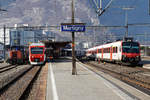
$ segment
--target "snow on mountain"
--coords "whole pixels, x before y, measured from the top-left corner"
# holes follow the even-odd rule
[[[73,0],[5,0],[5,2],[0,2],[2,6],[0,6],[8,11],[6,12],[0,12],[0,27],[3,27],[3,25],[10,26],[14,26],[14,24],[28,24],[31,26],[41,26],[39,25],[55,26],[59,25],[62,23],[70,23],[71,21],[71,1]],[[75,0],[75,4],[74,2],[75,8],[75,22],[79,22],[86,23],[86,25],[100,25],[98,16],[97,16],[94,8],[92,8],[92,7],[88,0]],[[94,36],[96,36],[97,40],[101,40],[104,41],[103,39],[103,35],[106,31],[108,34],[108,29],[99,30],[91,29],[87,29],[85,33],[77,34],[76,36],[79,41],[87,41],[87,38],[89,38],[88,40],[92,42],[93,41],[95,41]],[[56,32],[56,40],[71,40],[71,34],[69,33],[64,32],[60,32],[60,29],[52,29],[51,27],[51,32],[52,30],[55,34]],[[80,37],[86,37],[81,39],[80,38]]]
[[[1,23],[0,25],[4,25],[5,24],[9,26],[11,26],[17,23],[19,24],[26,23],[30,24],[31,25],[46,25],[44,24],[51,25],[60,25],[60,23],[65,22],[70,22],[71,20],[71,0],[6,0],[3,4],[5,5],[4,8],[5,8],[9,11],[7,12],[1,12],[0,19],[1,17]],[[88,24],[96,25],[100,24],[99,23],[98,17],[94,13],[94,9],[92,9],[86,0],[76,0],[75,5],[75,11],[76,9],[75,16],[75,20],[79,22],[84,22]],[[14,22],[11,21],[15,18]],[[10,23],[7,21],[10,20]],[[6,5],[7,3],[9,5]],[[1,4],[2,5],[2,2]]]

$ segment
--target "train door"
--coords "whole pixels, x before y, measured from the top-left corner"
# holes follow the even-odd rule
[[[110,47],[110,61],[112,61],[112,55],[113,51],[112,47]]]
[[[102,51],[102,61],[103,59],[103,48],[101,49]]]

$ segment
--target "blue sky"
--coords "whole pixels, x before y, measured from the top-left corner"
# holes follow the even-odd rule
[[[128,22],[129,24],[140,23],[150,23],[149,6],[149,0],[113,0],[113,1],[110,7],[103,15],[99,17],[100,19],[100,23],[103,25],[109,26],[110,25],[125,25],[125,10],[122,10],[123,7],[132,7],[135,9],[129,10],[127,12],[128,18]],[[129,26],[129,35],[135,37],[135,39],[140,39],[138,40],[145,39],[142,41],[146,40],[150,40],[147,38],[149,37],[145,38],[145,34],[147,34],[147,36],[150,34],[150,25],[148,26]],[[124,34],[126,30],[124,29],[112,29],[112,32],[116,34]],[[103,0],[103,8],[107,5],[110,0]],[[143,37],[142,35],[138,35],[138,36],[135,34],[143,34]]]
[[[144,23],[149,22],[150,24],[150,16],[148,10],[149,9],[148,6],[148,1],[150,0],[113,0],[113,1],[109,9],[100,17],[101,21],[102,24],[109,25],[124,25],[125,19],[125,10],[122,10],[123,7],[133,7],[134,9],[127,11],[128,15],[128,22],[131,23]],[[102,0],[103,2],[102,4],[103,8],[103,10],[106,5],[107,5],[110,0]],[[118,21],[117,22],[117,23],[114,22]]]

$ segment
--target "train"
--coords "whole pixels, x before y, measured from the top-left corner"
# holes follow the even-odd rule
[[[29,61],[31,65],[40,65],[44,64],[46,59],[45,50],[45,45],[42,43],[31,43],[29,46]]]
[[[28,59],[29,61],[28,56],[29,52],[28,54],[28,48],[24,46],[12,46],[9,48],[8,55],[6,62],[14,65],[15,64],[24,64],[28,63]]]
[[[120,40],[122,41],[117,41],[110,43],[97,46],[90,48],[86,50],[86,55],[87,59],[99,61],[107,61],[117,63],[132,65],[137,65],[141,60],[140,48],[140,44],[137,42],[132,41],[134,40]]]

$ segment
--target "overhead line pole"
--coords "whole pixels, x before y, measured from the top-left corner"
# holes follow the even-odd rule
[[[111,0],[102,11],[102,7],[101,10],[101,12],[97,15],[101,16],[110,6],[113,1],[114,0]],[[102,0],[101,3],[102,5]]]
[[[150,14],[150,0],[149,1],[149,16]]]
[[[4,62],[6,57],[5,55],[6,45],[5,44],[6,40],[5,42],[6,38],[6,26],[4,24],[4,49],[3,47],[4,51]]]
[[[102,10],[102,0],[100,0],[100,14]]]
[[[77,75],[76,67],[76,63],[75,52],[75,32],[72,32],[72,67],[73,65],[72,71],[72,75]],[[72,0],[72,24],[74,24],[74,0]]]

